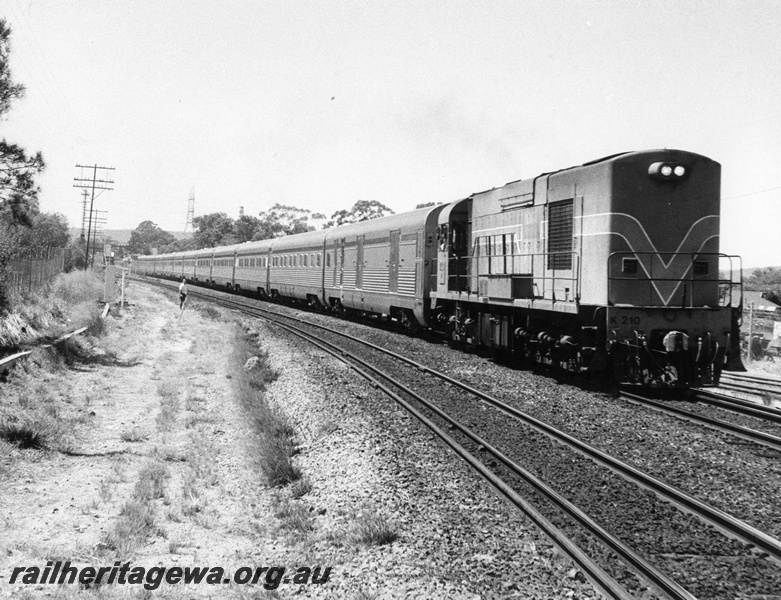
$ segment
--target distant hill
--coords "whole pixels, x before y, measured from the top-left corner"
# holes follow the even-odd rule
[[[127,245],[129,242],[131,234],[133,230],[129,229],[101,229],[96,236],[100,239],[110,238],[122,246]],[[171,231],[170,233],[177,240],[192,238],[192,233],[185,234],[181,231],[175,232]],[[69,231],[72,239],[77,239],[81,234],[81,228],[70,228]]]

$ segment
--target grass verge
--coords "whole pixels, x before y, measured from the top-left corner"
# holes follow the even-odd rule
[[[295,430],[286,416],[269,402],[265,393],[269,384],[277,379],[278,375],[269,365],[267,353],[260,348],[257,332],[246,329],[237,333],[234,348],[233,362],[234,374],[232,379],[237,400],[255,433],[252,452],[255,461],[269,485],[274,487],[288,485],[301,479],[301,471],[291,462],[295,451]]]
[[[60,275],[44,290],[31,294],[11,310],[0,315],[0,352],[9,353],[24,344],[30,344],[42,339],[54,339],[70,331],[86,326],[90,328],[90,335],[98,336],[103,333],[104,322],[99,318],[101,307],[99,303],[103,290],[103,285],[98,275],[92,272],[78,271]]]

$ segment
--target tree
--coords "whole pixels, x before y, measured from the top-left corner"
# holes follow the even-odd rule
[[[35,183],[35,176],[41,172],[45,166],[41,153],[30,155],[20,146],[10,143],[4,137],[0,142],[0,215],[6,227],[13,228],[19,225],[29,225],[33,216],[37,211],[37,201],[39,190]],[[12,102],[23,97],[25,90],[24,86],[13,82],[9,64],[11,30],[4,19],[0,18],[0,120],[5,118],[11,107]]]
[[[249,215],[243,215],[234,222],[234,233],[237,243],[241,243],[252,240],[256,232],[260,228],[261,222],[259,218]]]
[[[331,221],[325,227],[330,227],[369,220],[395,214],[393,210],[376,200],[358,200],[349,211],[345,210],[336,211],[331,217]]]
[[[781,297],[781,267],[765,267],[755,269],[751,275],[744,278],[744,288],[748,291],[757,291],[766,292],[768,299],[775,301]]]
[[[37,213],[32,218],[31,226],[20,230],[18,238],[19,245],[23,247],[54,247],[63,248],[67,246],[70,240],[70,234],[67,220],[63,215],[56,213]]]
[[[86,262],[86,241],[79,236],[71,240],[71,241],[66,249],[64,271],[69,272],[75,269],[78,270],[84,269]]]
[[[253,239],[267,239],[284,235],[291,235],[315,230],[314,226],[310,224],[310,218],[316,218],[309,210],[287,205],[275,204],[268,210],[260,213],[260,226]]]
[[[436,206],[443,203],[439,202],[435,202],[431,201],[433,202],[420,203],[415,206],[415,210]]]
[[[17,234],[20,227],[29,226],[37,209],[39,188],[35,183],[35,176],[43,170],[45,165],[40,152],[30,156],[21,146],[10,143],[4,138],[0,142],[0,308],[4,308],[8,301],[5,289],[5,281],[8,264],[17,247]],[[9,64],[11,30],[4,18],[0,18],[0,121],[4,119],[10,109],[12,102],[22,97],[25,90],[24,86],[13,82]]]
[[[194,238],[183,239],[175,240],[169,244],[158,248],[158,253],[170,253],[198,249],[196,242]]]
[[[212,247],[236,243],[237,239],[234,234],[234,221],[224,213],[213,213],[193,218],[193,224],[197,229],[194,236],[195,241],[198,248]]]
[[[175,239],[173,235],[163,230],[156,224],[148,220],[140,223],[138,227],[132,231],[128,245],[129,250],[133,254],[139,254],[150,255],[153,248],[160,248],[172,243]]]

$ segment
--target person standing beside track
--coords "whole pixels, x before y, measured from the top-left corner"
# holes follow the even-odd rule
[[[180,310],[183,311],[187,296],[186,280],[184,277],[178,288],[179,293],[180,305]]]

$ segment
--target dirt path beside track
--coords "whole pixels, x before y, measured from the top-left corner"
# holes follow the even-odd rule
[[[245,322],[259,337],[277,377],[267,390],[268,399],[289,417],[295,429],[296,463],[305,476],[297,484],[270,489],[257,467],[258,451],[254,431],[235,396],[233,381],[240,366],[230,350],[243,329],[233,316],[193,303],[181,318],[175,297],[134,283],[127,292],[132,305],[110,320],[107,336],[94,342],[91,357],[51,373],[47,360],[34,361],[0,390],[0,418],[9,419],[21,405],[51,422],[48,449],[25,448],[0,439],[0,597],[111,598],[266,598],[296,596],[330,598],[583,598],[596,596],[579,572],[523,519],[514,514],[459,463],[396,408],[383,408],[388,403],[338,363],[298,346],[267,324]],[[45,568],[48,561],[76,566],[115,569],[113,586],[32,584],[32,571],[18,571],[15,583],[9,582],[15,568]],[[166,582],[139,584],[117,585],[120,569],[129,562],[126,577],[139,567],[222,567],[223,575],[200,585]],[[223,583],[243,567],[250,568],[255,584]],[[411,427],[403,445],[382,427]],[[255,576],[258,567],[272,568]]]

